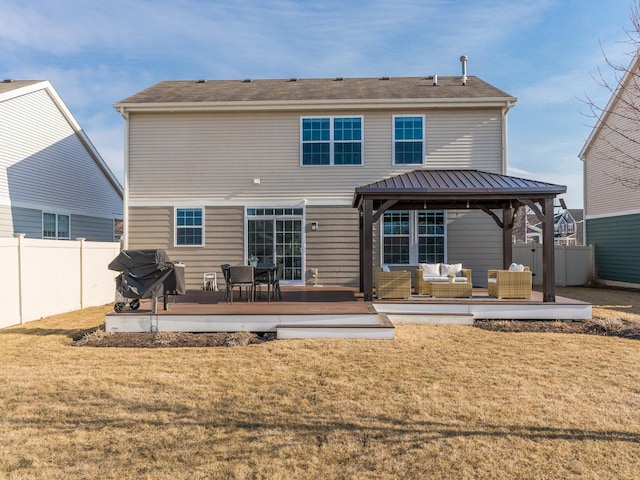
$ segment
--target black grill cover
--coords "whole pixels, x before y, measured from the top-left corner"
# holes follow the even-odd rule
[[[180,268],[181,281],[175,278],[175,266],[164,250],[124,250],[107,266],[110,270],[123,272],[116,279],[116,289],[124,298],[156,298],[165,294],[165,282],[170,278],[167,287],[171,288],[170,294],[184,294],[184,268]]]

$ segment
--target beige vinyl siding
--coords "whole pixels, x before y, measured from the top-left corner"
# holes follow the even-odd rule
[[[13,206],[44,209],[104,217],[122,217],[122,200],[59,109],[44,89],[0,102],[0,199],[9,198]]]
[[[500,174],[502,164],[501,159],[502,130],[501,111],[490,112],[469,110],[464,112],[450,110],[439,112],[435,115],[428,115],[425,121],[426,127],[426,163],[429,168],[446,169],[457,168],[481,170]]]
[[[204,272],[218,272],[219,285],[223,285],[220,266],[223,262],[235,265],[244,263],[244,207],[209,207],[205,209],[205,246],[174,247],[174,207],[130,207],[129,249],[164,249],[172,261],[186,263],[185,274],[188,288],[201,288]]]
[[[628,112],[629,107],[624,106],[624,101],[619,100],[613,107],[613,113],[608,114],[606,122],[610,127],[601,129],[593,140],[587,152],[584,166],[585,182],[585,217],[618,215],[627,212],[637,213],[640,209],[640,190],[626,187],[613,180],[612,176],[625,176],[626,170],[622,168],[612,159],[621,157],[617,150],[624,151],[636,160],[640,157],[640,137],[634,112]],[[635,143],[613,133],[611,130],[623,133],[635,139]],[[635,92],[635,88],[626,88],[623,93],[623,97],[628,97],[630,91]],[[630,98],[629,103],[634,106],[637,102],[637,98]]]
[[[317,268],[319,272],[319,284],[326,285],[336,285],[359,286],[359,215],[358,210],[350,207],[307,207],[306,212],[306,222],[308,226],[313,222],[318,222],[318,231],[312,231],[309,227],[306,231],[306,252],[307,282],[314,282],[309,275],[309,269]]]
[[[491,217],[479,210],[461,211],[447,211],[447,263],[462,263],[464,267],[472,270],[473,286],[487,287],[487,277],[486,273],[488,269],[502,268],[502,231]]]
[[[500,109],[457,109],[453,111],[432,110],[426,111],[372,111],[332,112],[339,116],[364,115],[364,166],[300,166],[300,117],[305,116],[325,116],[333,113],[288,112],[162,113],[132,113],[130,119],[129,191],[132,204],[166,199],[188,201],[196,199],[211,203],[234,202],[241,204],[303,198],[321,203],[328,199],[350,203],[355,187],[421,167],[416,165],[394,166],[392,162],[393,115],[425,115],[427,160],[424,168],[475,168],[501,173],[502,161],[502,122]],[[260,185],[253,184],[256,178],[260,179]]]

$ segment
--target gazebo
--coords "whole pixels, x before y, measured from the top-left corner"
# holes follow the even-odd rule
[[[452,209],[479,209],[491,217],[502,230],[503,268],[508,268],[512,261],[512,233],[515,215],[518,209],[528,205],[543,225],[543,302],[555,302],[554,223],[554,198],[566,192],[565,186],[476,170],[435,170],[424,169],[412,171],[356,188],[352,206],[359,209],[360,217],[360,287],[366,301],[373,300],[373,226],[387,210]]]

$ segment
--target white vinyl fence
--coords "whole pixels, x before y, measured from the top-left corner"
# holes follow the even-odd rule
[[[116,242],[88,242],[83,239],[72,241],[63,241],[30,239],[21,234],[13,238],[0,238],[0,263],[2,270],[0,277],[0,290],[2,294],[0,305],[0,328],[15,325],[53,315],[93,306],[103,305],[114,301],[116,272],[108,270],[107,266],[120,252],[120,244]]]
[[[556,245],[554,249],[555,253],[555,274],[556,286],[579,286],[586,285],[592,282],[594,278],[594,251],[592,245],[584,246],[562,246]],[[542,257],[543,245],[534,243],[513,245],[513,261],[530,267],[533,273],[533,282],[536,286],[542,284],[543,261]]]

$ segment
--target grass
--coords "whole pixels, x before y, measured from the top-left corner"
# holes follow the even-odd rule
[[[336,340],[280,341],[229,348],[184,348],[144,349],[71,347],[72,340],[101,324],[111,306],[74,312],[0,331],[0,478],[15,479],[135,478],[164,479],[328,479],[485,478],[498,479],[637,478],[640,449],[640,346],[637,340],[589,335],[493,332],[469,327],[398,325],[395,341],[358,341]],[[636,318],[640,292],[623,301],[600,303],[598,313]]]

